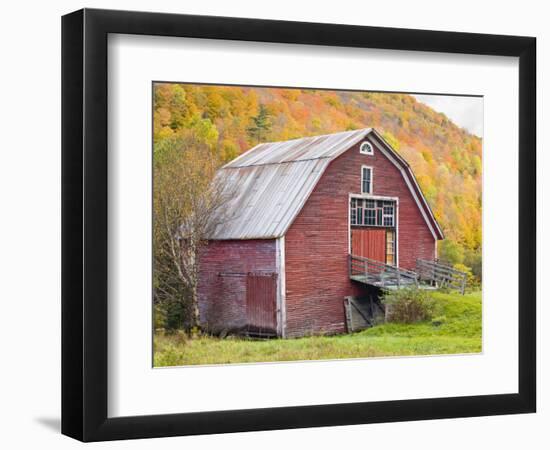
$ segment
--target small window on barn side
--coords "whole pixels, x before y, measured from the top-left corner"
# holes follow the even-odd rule
[[[362,166],[361,173],[361,192],[364,194],[372,194],[373,175],[373,171],[372,167]]]
[[[361,154],[372,155],[373,155],[373,145],[368,142],[364,142],[360,145],[360,149],[359,149]]]

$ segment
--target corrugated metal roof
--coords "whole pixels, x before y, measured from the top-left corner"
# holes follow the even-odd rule
[[[263,239],[283,236],[303,206],[328,165],[335,158],[365,137],[372,129],[357,130],[280,142],[261,144],[246,152],[222,168],[218,173],[218,181],[227,186],[231,193],[231,199],[223,206],[223,222],[219,225],[210,239]]]

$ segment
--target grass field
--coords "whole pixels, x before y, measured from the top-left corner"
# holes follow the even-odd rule
[[[320,336],[288,339],[255,340],[232,337],[224,339],[209,337],[188,338],[182,334],[156,334],[154,340],[154,363],[155,367],[166,366],[235,363],[353,358],[392,356],[472,353],[481,352],[481,291],[463,296],[457,293],[444,294],[439,292],[434,294],[440,309],[437,320],[412,324],[382,324],[357,333],[334,336]]]

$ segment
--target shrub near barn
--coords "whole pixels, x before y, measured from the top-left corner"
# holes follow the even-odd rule
[[[382,301],[385,307],[385,317],[387,322],[406,323],[413,323],[432,319],[436,310],[437,305],[435,301],[428,291],[415,288],[409,288],[387,292],[384,296]]]

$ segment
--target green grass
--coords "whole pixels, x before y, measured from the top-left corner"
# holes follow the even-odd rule
[[[437,292],[433,294],[439,306],[438,317],[431,321],[412,324],[399,324],[391,323],[379,325],[357,333],[334,336],[319,336],[289,339],[254,340],[234,337],[222,339],[205,336],[191,339],[182,334],[156,334],[154,340],[154,363],[156,367],[164,366],[285,361],[354,358],[467,353],[481,353],[481,291],[465,295]]]

